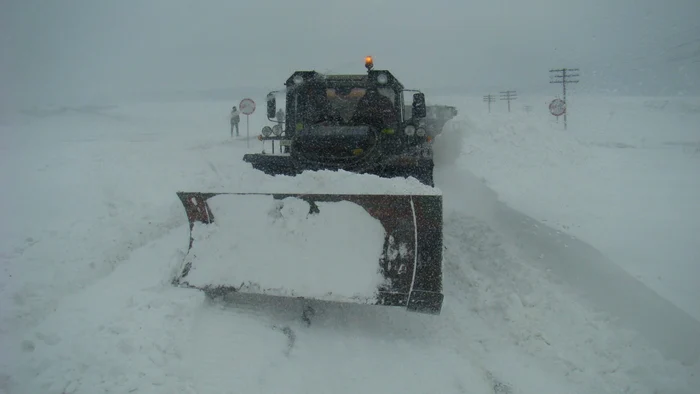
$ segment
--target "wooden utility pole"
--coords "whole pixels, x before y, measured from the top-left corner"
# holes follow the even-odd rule
[[[500,99],[503,100],[507,100],[508,104],[508,112],[511,112],[511,107],[510,102],[517,99],[517,95],[516,91],[503,91],[505,92],[500,92],[501,96]]]
[[[578,83],[579,80],[570,79],[573,78],[579,77],[578,70],[580,69],[576,68],[572,69],[568,68],[563,68],[561,69],[554,69],[550,70],[550,73],[554,73],[549,78],[553,78],[549,83],[558,83],[562,84],[563,92],[563,101],[567,111],[563,113],[564,118],[564,122],[565,130],[567,127],[567,115],[568,109],[566,95],[566,85],[572,83]]]
[[[494,102],[495,102],[495,96],[490,94],[483,96],[483,101],[488,103],[488,108],[490,114],[491,112],[491,103]]]

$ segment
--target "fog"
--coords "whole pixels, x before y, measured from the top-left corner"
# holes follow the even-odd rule
[[[5,0],[0,7],[0,84],[3,104],[22,103],[111,100],[190,91],[270,89],[278,88],[294,69],[340,72],[363,72],[363,56],[374,55],[376,67],[391,69],[407,86],[441,93],[480,94],[514,88],[521,93],[558,92],[549,82],[549,69],[563,67],[580,68],[581,82],[574,88],[581,92],[617,94],[672,95],[700,93],[700,4],[697,0],[655,1],[650,0],[494,1],[480,0],[468,1],[446,0],[423,2],[411,0],[332,2],[325,0],[274,1],[270,0],[242,1],[127,0],[113,1],[75,0],[52,1]]]

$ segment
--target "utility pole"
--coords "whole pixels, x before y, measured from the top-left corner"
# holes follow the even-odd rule
[[[490,114],[491,112],[491,103],[494,102],[495,102],[495,96],[490,94],[483,96],[483,101],[488,103],[488,108]]]
[[[561,83],[563,88],[563,100],[565,105],[567,109],[564,113],[564,124],[565,130],[567,127],[567,115],[568,109],[566,95],[566,85],[570,83],[577,83],[580,81],[575,79],[569,79],[579,77],[578,68],[571,69],[567,68],[563,68],[561,69],[554,69],[550,70],[550,73],[554,73],[549,78],[553,78],[549,83]]]
[[[508,102],[508,112],[511,112],[511,107],[510,102],[513,100],[517,99],[517,95],[516,91],[503,91],[505,92],[500,92],[501,96],[500,99],[503,100],[507,100]]]

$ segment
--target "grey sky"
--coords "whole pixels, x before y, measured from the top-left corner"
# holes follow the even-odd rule
[[[365,0],[343,1],[317,0],[60,0],[0,0],[0,79],[3,102],[66,98],[85,101],[95,97],[118,97],[149,92],[244,87],[277,88],[294,69],[316,69],[320,71],[363,72],[363,56],[373,54],[377,68],[389,68],[408,86],[422,89],[455,87],[476,95],[500,88],[513,88],[522,92],[551,91],[547,70],[552,67],[581,67],[580,91],[655,94],[700,93],[700,0],[560,0],[424,0]]]

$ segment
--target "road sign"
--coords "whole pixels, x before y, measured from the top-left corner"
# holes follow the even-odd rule
[[[248,148],[249,146],[249,142],[250,138],[249,131],[249,116],[254,112],[256,107],[255,102],[249,98],[245,98],[240,102],[239,107],[242,114],[246,115],[246,125],[247,143]]]
[[[256,104],[253,100],[249,98],[245,98],[240,102],[239,107],[242,113],[246,115],[250,115],[254,112],[256,108]]]
[[[563,115],[566,111],[566,104],[563,100],[559,99],[555,99],[550,103],[549,108],[551,114],[557,117]]]

